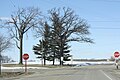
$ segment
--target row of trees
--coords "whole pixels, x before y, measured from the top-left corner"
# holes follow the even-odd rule
[[[49,15],[48,20],[42,23],[42,28],[44,29],[38,28],[38,32],[39,30],[43,32],[42,35],[43,33],[43,39],[38,42],[40,43],[36,45],[38,46],[34,46],[33,49],[35,53],[36,54],[40,55],[39,58],[43,58],[44,60],[44,66],[45,64],[45,60],[53,61],[53,66],[56,58],[57,59],[60,61],[60,65],[63,65],[63,61],[67,61],[69,60],[68,58],[72,56],[69,54],[70,50],[69,51],[70,46],[69,45],[68,46],[69,42],[73,41],[82,42],[88,42],[93,43],[93,41],[89,38],[88,38],[85,36],[89,34],[88,27],[89,29],[89,27],[85,21],[86,20],[84,20],[80,18],[76,15],[75,15],[74,11],[69,8],[65,8],[59,9],[61,8],[57,9],[55,8],[48,11],[48,13]]]
[[[18,63],[22,64],[23,43],[24,34],[28,32],[31,28],[32,29],[36,32],[36,36],[40,38],[39,43],[35,46],[33,46],[33,51],[34,49],[35,54],[39,55],[38,58],[40,58],[44,59],[44,65],[47,59],[48,60],[53,61],[53,66],[56,58],[57,59],[60,61],[60,65],[63,65],[63,60],[69,60],[68,57],[72,56],[69,54],[70,50],[69,51],[70,46],[68,45],[70,41],[85,42],[93,43],[93,42],[89,37],[88,39],[87,35],[90,34],[88,30],[89,26],[85,21],[85,20],[80,18],[79,16],[75,14],[73,10],[69,8],[65,8],[65,7],[61,9],[59,8],[55,8],[48,11],[48,16],[43,16],[39,10],[38,8],[31,7],[29,8],[19,9],[15,14],[11,15],[11,19],[7,20],[3,26],[1,27],[6,27],[10,32],[12,38],[15,40],[17,48],[20,50],[20,62]],[[42,40],[41,38],[42,36]]]

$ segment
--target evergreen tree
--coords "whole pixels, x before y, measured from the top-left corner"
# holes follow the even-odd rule
[[[50,52],[50,47],[49,49],[50,44],[49,46],[49,41],[50,37],[49,39],[50,33],[50,29],[47,23],[45,21],[44,25],[43,38],[44,39],[39,41],[41,42],[38,44],[36,45],[38,46],[34,46],[33,49],[35,53],[36,54],[41,56],[37,57],[40,58],[44,59],[44,65],[46,65],[47,56],[48,56]]]

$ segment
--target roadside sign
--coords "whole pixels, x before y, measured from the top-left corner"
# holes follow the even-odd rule
[[[114,55],[115,58],[118,58],[120,55],[120,53],[119,52],[115,52]]]
[[[26,52],[23,56],[23,58],[25,61],[25,72],[27,75],[27,61],[29,58],[29,56]]]
[[[26,52],[23,56],[23,59],[26,60],[30,57],[29,56]]]

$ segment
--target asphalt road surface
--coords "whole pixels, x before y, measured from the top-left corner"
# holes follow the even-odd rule
[[[0,79],[1,80],[120,80],[120,70],[115,69],[115,66],[111,65],[96,65],[92,66],[88,66],[80,67],[64,68],[50,69],[32,70],[28,70],[30,71],[34,71],[36,72],[32,75],[22,76],[18,76],[20,77],[9,79],[11,78],[7,79]]]

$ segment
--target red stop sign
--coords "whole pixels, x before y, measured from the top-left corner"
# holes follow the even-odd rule
[[[24,60],[26,60],[30,57],[29,56],[28,54],[24,54],[23,57]]]
[[[120,56],[120,53],[119,52],[115,52],[114,55],[116,58]]]

